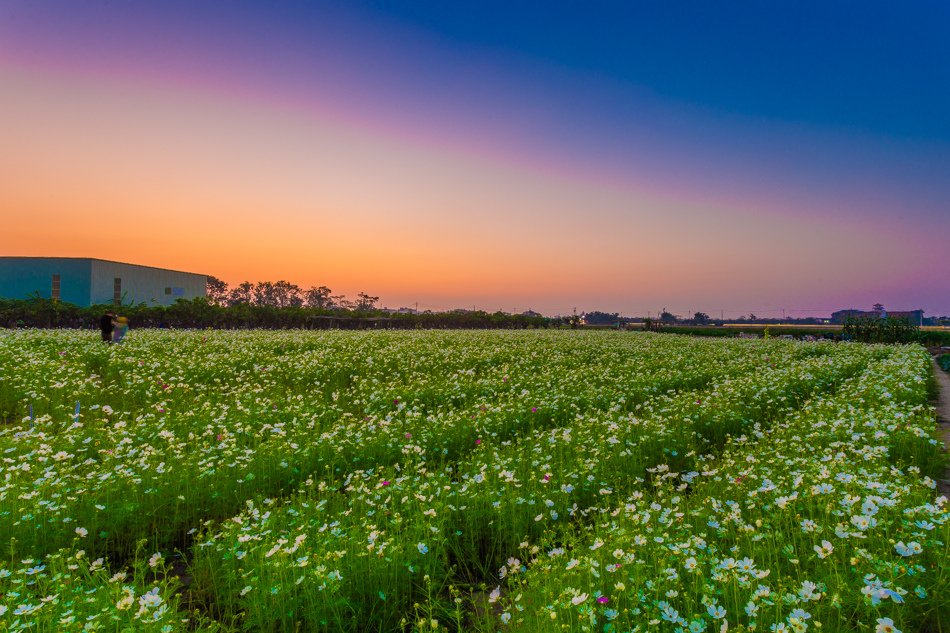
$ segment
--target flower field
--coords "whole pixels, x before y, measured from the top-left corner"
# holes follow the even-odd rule
[[[950,631],[950,554],[947,500],[935,491],[944,463],[928,398],[929,358],[924,348],[764,340],[718,340],[623,332],[197,332],[135,331],[123,345],[104,346],[89,332],[8,330],[0,335],[0,631],[606,631]]]

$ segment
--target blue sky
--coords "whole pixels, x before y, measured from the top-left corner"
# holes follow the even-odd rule
[[[17,176],[0,201],[23,221],[0,237],[0,248],[11,254],[92,256],[209,272],[232,282],[287,277],[301,285],[325,284],[351,294],[366,289],[393,304],[427,303],[436,309],[478,303],[509,309],[513,300],[547,312],[567,312],[575,305],[634,312],[666,307],[740,313],[884,304],[950,313],[950,115],[950,3],[682,2],[591,3],[567,2],[87,2],[9,0],[0,6],[0,108],[8,138],[0,167]],[[155,212],[169,221],[143,226],[119,244],[81,228],[88,213],[98,208]],[[229,227],[219,240],[183,244],[174,220]],[[308,234],[331,235],[332,250],[310,250]],[[57,253],[35,252],[38,244],[57,245]]]

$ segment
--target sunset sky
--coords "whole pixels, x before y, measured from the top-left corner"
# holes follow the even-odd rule
[[[891,309],[924,308],[928,314],[950,314],[950,2],[747,2],[623,2],[613,3],[414,0],[410,2],[142,2],[3,0],[0,9],[0,255],[95,257],[211,274],[230,282],[286,279],[304,287],[327,284],[336,293],[370,292],[390,307],[534,310],[548,314],[597,309],[637,315],[666,308],[674,312],[809,316],[881,302]]]

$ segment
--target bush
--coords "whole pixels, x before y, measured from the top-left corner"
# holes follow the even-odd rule
[[[97,328],[99,319],[105,311],[111,309],[128,318],[131,327],[246,329],[521,329],[549,327],[552,321],[544,317],[517,314],[457,311],[438,313],[393,314],[377,310],[350,310],[315,308],[297,306],[285,307],[249,304],[222,306],[202,297],[189,300],[178,300],[172,306],[126,305],[119,306],[99,305],[85,307],[38,297],[23,300],[0,299],[0,327],[61,328]]]
[[[856,318],[848,317],[844,324],[843,333],[845,337],[858,342],[895,344],[900,343],[914,343],[920,341],[920,332],[919,327],[904,319],[886,318]]]

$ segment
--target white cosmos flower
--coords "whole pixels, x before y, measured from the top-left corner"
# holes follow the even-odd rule
[[[823,540],[820,546],[818,545],[814,546],[814,549],[820,558],[823,559],[829,556],[833,552],[834,548],[832,544],[828,540]]]

